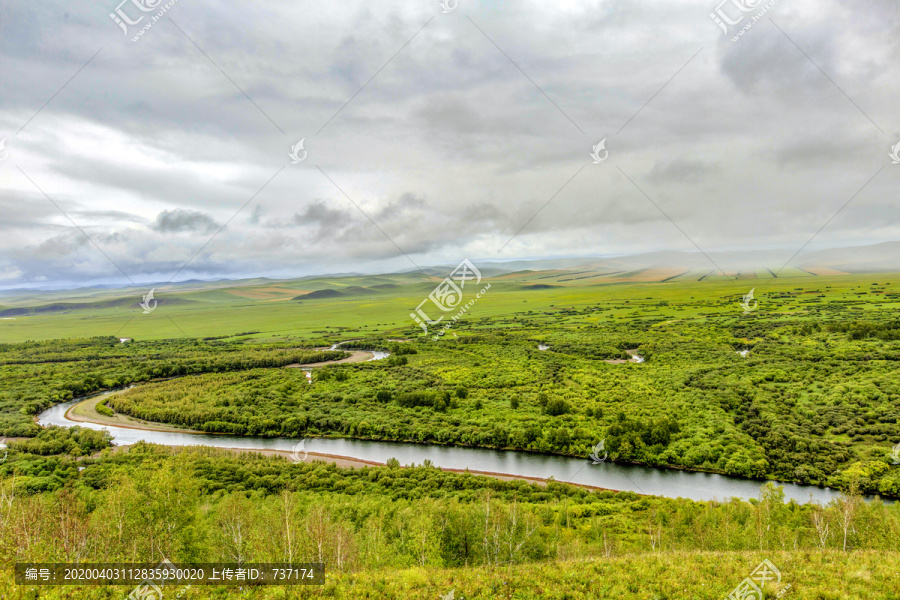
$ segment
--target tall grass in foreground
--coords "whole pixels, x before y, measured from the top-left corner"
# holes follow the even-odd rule
[[[722,600],[766,558],[777,566],[783,576],[779,584],[768,583],[763,590],[765,599],[780,597],[791,600],[887,600],[900,598],[900,552],[773,551],[769,552],[669,552],[637,554],[606,558],[493,567],[429,568],[418,567],[399,570],[375,570],[329,576],[324,587],[248,587],[194,586],[181,597],[187,600],[208,599],[282,600],[314,598],[399,600],[442,599],[591,600],[610,598],[629,600]],[[0,581],[0,597],[11,600],[41,599],[54,600],[100,600],[125,597],[131,590],[129,586],[106,587],[60,587],[14,586],[11,571],[5,570]]]

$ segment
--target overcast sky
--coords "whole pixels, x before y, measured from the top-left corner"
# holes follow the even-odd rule
[[[126,35],[111,17],[117,0],[80,2],[0,0],[0,139],[6,139],[0,160],[0,288],[254,276],[288,277],[327,272],[394,270],[463,260],[629,254],[658,250],[725,250],[785,248],[789,257],[833,217],[808,249],[900,239],[900,168],[887,156],[900,137],[900,5],[895,1],[777,0],[743,12],[730,0],[720,12],[741,22],[724,32],[710,17],[718,1],[461,1],[447,13],[437,1],[313,2],[307,0],[230,3],[182,0],[144,12],[131,0],[119,8],[133,22]],[[608,159],[595,165],[589,153],[604,137]],[[306,159],[292,165],[291,148],[303,138]],[[131,40],[161,10],[167,12],[137,39]],[[731,38],[746,24],[753,23],[735,43]]]

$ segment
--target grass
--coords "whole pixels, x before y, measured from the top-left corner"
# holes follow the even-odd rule
[[[834,340],[796,338],[796,345],[784,334],[768,329],[745,365],[772,377],[744,383],[723,366],[721,379],[710,379],[710,400],[681,406],[678,412],[660,402],[658,389],[676,358],[690,367],[735,358],[730,338],[699,326],[765,322],[843,320],[896,313],[900,297],[890,292],[900,280],[900,274],[822,275],[787,269],[774,280],[769,272],[743,273],[737,282],[707,273],[642,272],[621,274],[574,270],[523,272],[491,279],[491,290],[473,306],[458,327],[462,336],[480,327],[514,332],[515,339],[456,347],[433,345],[411,358],[409,387],[419,372],[436,373],[450,390],[459,382],[497,380],[497,388],[472,386],[470,401],[483,400],[487,411],[465,411],[486,434],[508,405],[505,389],[535,383],[571,395],[577,407],[602,405],[605,417],[570,416],[571,423],[609,426],[617,409],[649,417],[677,412],[688,434],[676,458],[708,445],[715,451],[723,431],[750,449],[756,444],[713,399],[717,389],[752,386],[771,422],[783,427],[792,415],[816,408],[811,387],[777,379],[776,367],[799,364],[792,353],[821,344],[839,364],[843,362],[837,350],[873,352],[889,344],[873,343],[826,346]],[[805,551],[648,553],[495,567],[386,569],[331,574],[323,588],[252,588],[192,587],[182,598],[247,598],[260,600],[298,598],[446,598],[452,590],[454,599],[496,598],[577,600],[598,598],[655,599],[722,599],[764,559],[772,561],[783,574],[780,588],[769,586],[764,597],[815,600],[900,599],[900,555],[897,551]],[[121,299],[118,292],[79,293],[78,306],[26,313],[0,322],[0,342],[107,335],[139,339],[221,336],[347,339],[369,334],[424,338],[408,315],[436,285],[415,274],[323,280],[261,281],[243,285],[199,285],[189,291],[157,288],[158,309],[145,316],[136,306],[141,294]],[[652,332],[657,358],[643,368],[589,363],[579,355],[531,354],[537,337],[556,333],[558,343],[582,334],[593,343],[618,326],[646,327]],[[342,394],[343,401],[331,395],[308,399],[312,409],[341,411],[341,424],[351,421],[355,411],[370,421],[377,415],[363,395],[343,404],[367,384],[382,386],[388,379],[373,366],[356,365],[347,383],[322,381],[314,388]],[[0,598],[105,599],[127,596],[131,587],[59,587],[14,586],[10,568],[0,574]],[[877,394],[867,398],[870,358],[862,357],[856,381],[835,370],[832,395],[819,402],[853,402],[872,410]],[[431,432],[456,415],[390,407],[380,409],[388,420],[412,421]],[[864,439],[853,445],[860,461],[883,453],[889,442]],[[539,388],[524,389],[521,415],[544,421],[533,399]],[[736,304],[754,286],[760,308],[747,315]],[[306,292],[326,288],[345,293],[334,298],[295,300]],[[851,440],[847,434],[812,434],[801,428],[792,433],[813,439]],[[563,364],[561,381],[547,384],[541,369]],[[797,410],[786,410],[791,397],[779,393],[789,385],[797,391]],[[177,385],[223,378],[217,375],[186,379]],[[560,556],[578,556],[579,548],[561,547]],[[6,300],[0,311],[30,304]],[[593,431],[586,431],[583,445],[594,441]],[[66,300],[63,294],[55,294],[45,302]],[[511,381],[519,365],[522,381]],[[175,382],[146,387],[164,389]],[[600,325],[593,333],[578,330]],[[261,400],[245,411],[264,406]],[[614,393],[617,385],[630,393]]]
[[[781,571],[782,581],[777,585],[768,584],[764,589],[766,599],[780,597],[793,600],[887,600],[900,598],[900,553],[867,551],[844,553],[835,551],[769,552],[681,552],[641,554],[573,561],[560,561],[509,566],[447,569],[424,568],[370,571],[334,575],[328,574],[324,586],[294,587],[285,586],[249,587],[194,586],[183,595],[183,599],[230,599],[273,600],[311,598],[406,600],[451,598],[463,600],[508,598],[518,600],[593,600],[599,598],[615,598],[625,600],[722,600],[766,558]],[[14,586],[9,569],[0,579],[0,595],[10,600],[42,598],[49,600],[96,600],[122,597],[131,591],[129,586],[107,587],[94,586],[60,587]]]
[[[295,337],[357,335],[388,332],[401,333],[421,332],[408,316],[433,288],[437,281],[422,281],[424,276],[399,275],[291,281],[188,291],[157,289],[158,308],[146,316],[138,306],[141,294],[135,290],[132,297],[113,296],[96,299],[77,299],[83,308],[36,312],[7,318],[0,323],[0,344],[40,339],[112,335],[138,339],[219,336],[250,332],[256,337],[290,336]],[[751,316],[764,314],[776,318],[788,315],[802,316],[830,301],[852,309],[857,301],[860,314],[876,309],[889,310],[900,308],[900,297],[881,293],[900,283],[900,274],[834,275],[814,276],[806,272],[784,272],[776,278],[731,281],[720,276],[697,281],[696,276],[670,279],[670,272],[655,273],[651,282],[643,271],[624,281],[613,276],[586,277],[575,271],[523,272],[490,279],[491,289],[469,311],[463,319],[524,315],[530,311],[597,306],[603,310],[578,320],[582,324],[633,318],[691,320],[717,316],[744,317],[737,303],[753,286],[760,306]],[[301,290],[363,288],[369,291],[331,298],[295,301]],[[43,302],[61,302],[64,294],[56,293]],[[6,301],[0,308],[18,308],[21,303]],[[296,296],[272,291],[276,289],[296,291]],[[554,286],[547,288],[529,288],[536,284]],[[386,283],[397,287],[377,288]]]

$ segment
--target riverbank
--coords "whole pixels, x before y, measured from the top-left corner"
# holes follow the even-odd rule
[[[588,459],[518,451],[387,441],[363,440],[353,438],[311,437],[306,440],[305,448],[314,458],[355,467],[382,465],[394,458],[401,464],[422,464],[428,461],[438,468],[456,473],[468,472],[501,480],[522,480],[545,485],[552,481],[563,482],[593,490],[628,491],[641,495],[700,500],[726,500],[733,497],[746,499],[758,497],[760,487],[766,481],[742,479],[716,474],[611,462],[592,464]],[[110,418],[96,412],[96,404],[117,391],[56,405],[38,416],[38,424],[69,427],[77,424],[95,429],[109,429],[116,445],[127,446],[142,441],[171,447],[200,445],[218,448],[229,448],[236,452],[260,452],[289,458],[300,438],[238,436],[222,433],[214,434],[176,427],[163,423],[145,422],[121,415]],[[802,504],[814,500],[824,504],[837,497],[838,491],[782,482],[786,497]]]
[[[334,464],[339,467],[348,468],[385,467],[386,463],[330,454],[313,452],[303,452],[303,462],[319,461]],[[503,481],[515,481],[519,480],[537,484],[544,487],[550,483],[551,479],[465,469],[444,468],[436,467],[445,472],[489,477]],[[268,457],[277,456],[293,461],[294,455],[293,451],[227,447],[217,447],[217,449],[239,455],[247,453],[257,454]],[[569,483],[569,485],[593,491],[607,491],[616,492],[620,491],[585,484]],[[112,448],[113,452],[120,452],[127,451],[134,445],[119,445]],[[174,445],[168,447],[180,450],[191,447],[183,445]]]
[[[108,398],[125,390],[117,390],[95,396],[72,406],[64,413],[64,418],[77,423],[88,423],[141,430],[161,432],[194,433],[205,433],[183,428],[179,428],[168,424],[144,421],[116,412],[112,417],[97,412],[97,405]]]
[[[288,365],[284,368],[314,368],[332,365],[344,364],[362,362],[373,360],[375,356],[374,352],[364,351],[348,351],[352,355],[343,359],[328,361],[324,361],[313,363],[306,363],[304,364],[296,363]]]
[[[85,400],[69,408],[64,414],[64,418],[75,423],[86,423],[155,432],[166,432],[199,435],[222,435],[175,427],[162,423],[142,421],[116,412],[111,418],[96,411],[97,404],[118,392],[109,392]],[[304,452],[305,460],[318,460],[335,464],[340,467],[361,468],[368,466],[385,466],[386,463],[345,456],[313,452]],[[456,473],[469,473],[474,475],[490,477],[504,481],[522,480],[544,486],[550,482],[552,478],[544,478],[468,469],[446,468],[437,467],[444,471]],[[238,454],[248,452],[256,453],[266,456],[279,456],[291,460],[294,455],[293,451],[256,448],[218,447],[223,450]],[[575,486],[596,491],[620,491],[581,483],[569,483]],[[116,452],[129,448],[132,444],[113,446]],[[171,445],[172,448],[185,448],[185,445]]]
[[[117,412],[111,417],[100,413],[95,409],[99,403],[114,395],[131,388],[127,388],[103,393],[92,397],[69,408],[63,417],[71,421],[159,432],[192,433],[216,435],[208,432],[200,432],[163,423],[151,422],[131,417]],[[378,358],[377,353],[366,351],[349,351],[350,356],[338,360],[322,361],[311,363],[295,363],[283,366],[283,368],[318,368],[331,365],[354,363],[369,361]],[[319,350],[330,350],[333,348],[324,348]],[[165,381],[162,379],[153,381]]]

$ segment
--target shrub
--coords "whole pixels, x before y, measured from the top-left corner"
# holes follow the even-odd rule
[[[398,405],[405,407],[430,406],[434,406],[437,396],[434,392],[420,391],[415,392],[406,392],[397,394],[396,399]]]
[[[549,400],[544,408],[544,412],[548,415],[553,416],[558,416],[570,412],[570,406],[564,399],[554,398],[556,399]]]

